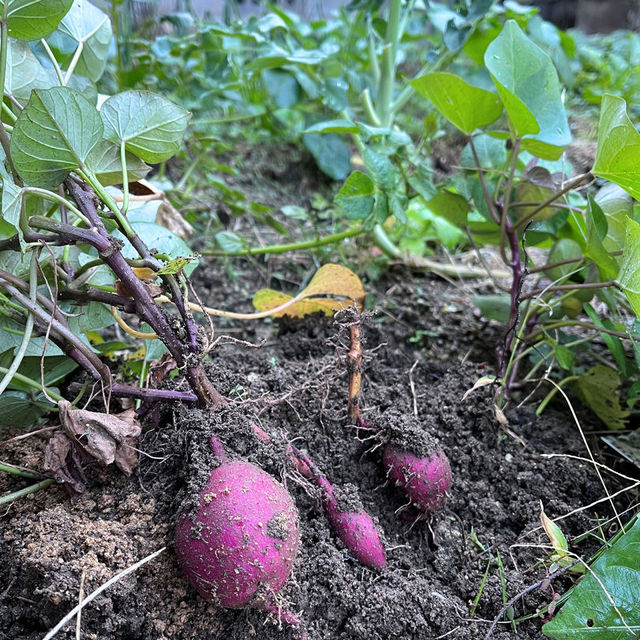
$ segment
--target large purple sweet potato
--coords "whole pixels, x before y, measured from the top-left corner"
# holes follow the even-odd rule
[[[258,467],[245,461],[224,461],[211,474],[199,497],[199,507],[194,517],[190,512],[180,515],[176,530],[176,550],[181,567],[193,585],[203,597],[217,602],[224,607],[241,608],[249,605],[274,611],[274,596],[284,585],[290,575],[299,546],[298,512],[291,498],[283,486]]]

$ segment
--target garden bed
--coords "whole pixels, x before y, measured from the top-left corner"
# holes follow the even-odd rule
[[[212,461],[207,445],[209,434],[218,434],[232,454],[250,459],[287,484],[301,513],[301,549],[294,573],[283,593],[289,607],[299,613],[310,639],[420,639],[484,637],[508,600],[544,579],[546,570],[537,563],[548,555],[548,542],[540,525],[540,502],[554,519],[603,498],[603,489],[591,465],[566,457],[544,458],[546,453],[587,455],[569,411],[559,403],[536,419],[532,403],[508,412],[506,426],[496,422],[488,386],[462,398],[480,376],[493,372],[495,342],[501,334],[478,318],[464,291],[432,276],[397,269],[367,288],[373,312],[365,324],[364,416],[376,429],[376,438],[355,431],[346,418],[348,332],[332,319],[314,317],[272,325],[263,322],[234,326],[232,336],[263,345],[257,349],[233,342],[217,347],[212,353],[208,374],[231,403],[219,411],[174,407],[160,426],[147,425],[140,440],[141,464],[129,480],[116,470],[88,465],[89,491],[71,501],[63,488],[50,488],[13,503],[3,514],[0,547],[4,578],[0,594],[0,637],[21,640],[41,638],[85,595],[128,566],[164,546],[166,550],[148,564],[116,583],[83,610],[80,625],[82,639],[293,638],[296,633],[273,623],[264,612],[221,610],[199,597],[179,570],[172,544],[174,522],[184,496],[202,487]],[[378,443],[405,424],[417,424],[441,442],[452,463],[453,483],[445,510],[431,523],[416,522],[402,495],[384,476]],[[355,484],[365,505],[384,531],[389,567],[383,574],[364,568],[348,554],[325,519],[316,490],[291,475],[280,443],[294,438],[298,448],[307,449],[335,485]],[[251,292],[262,275],[249,263],[237,260],[235,281],[223,277],[221,261],[201,270],[199,281],[215,288],[218,300],[224,297],[223,283],[229,282],[229,300]],[[48,433],[5,445],[2,459],[40,469]],[[562,521],[564,533],[575,536],[589,530],[608,515],[605,503]],[[538,587],[514,603],[515,617],[531,614],[552,600],[552,589]],[[520,639],[541,638],[539,617],[516,624]],[[277,439],[271,447],[257,443],[249,425],[256,420]],[[514,630],[502,621],[491,633],[492,638],[509,638]],[[75,620],[56,635],[57,639],[76,637]],[[19,481],[2,475],[2,492],[19,488]],[[570,584],[564,576],[552,584],[560,592]],[[597,547],[583,545],[576,551],[587,554]],[[286,269],[279,258],[272,266]]]

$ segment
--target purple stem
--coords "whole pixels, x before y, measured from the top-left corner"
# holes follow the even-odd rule
[[[508,325],[508,329],[502,346],[499,353],[499,367],[500,377],[504,377],[508,363],[511,346],[516,333],[519,314],[519,300],[523,277],[523,272],[521,258],[521,252],[517,233],[513,229],[511,222],[507,218],[505,230],[509,242],[511,255],[509,265],[512,271],[512,279],[510,291],[510,315]]]

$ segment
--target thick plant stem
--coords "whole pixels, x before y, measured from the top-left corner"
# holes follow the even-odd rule
[[[170,275],[162,276],[163,280],[167,285],[171,294],[172,300],[178,309],[186,328],[191,351],[195,353],[198,348],[198,332],[196,323],[184,304],[183,296],[175,276]],[[74,200],[90,219],[92,223],[103,237],[108,238],[108,235],[97,212],[94,199],[94,193],[85,189],[83,185],[79,184],[69,177],[65,183]],[[163,265],[152,253],[128,222],[122,229],[129,240],[142,259],[149,261],[153,268],[160,269]],[[163,340],[161,332],[155,331]],[[118,275],[126,286],[125,279]],[[155,328],[153,324],[147,320],[151,326]],[[166,344],[170,351],[170,346]],[[139,279],[134,276],[135,280]]]
[[[143,284],[126,261],[118,248],[114,246],[98,214],[93,195],[73,180],[67,179],[66,184],[72,197],[97,230],[101,240],[93,244],[106,264],[113,270],[133,297],[138,315],[151,326],[154,331],[166,346],[180,368],[185,368],[186,376],[201,405],[218,407],[226,402],[206,376],[200,364],[198,351],[197,326],[190,313],[186,310],[182,296],[176,281],[172,290],[173,302],[178,306],[186,326],[189,344],[186,348],[176,334],[163,311],[155,302]],[[142,258],[156,260],[137,234],[133,233],[129,238]]]

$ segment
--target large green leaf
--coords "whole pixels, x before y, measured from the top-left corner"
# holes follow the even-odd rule
[[[342,137],[337,134],[330,133],[328,134],[304,134],[302,137],[302,142],[314,157],[319,168],[327,175],[335,180],[344,180],[349,173],[350,169],[350,153],[348,148]]]
[[[8,0],[8,27],[10,36],[16,38],[24,40],[36,40],[46,36],[56,29],[60,21],[70,9],[73,0]],[[0,12],[4,9],[4,0],[0,0]]]
[[[501,101],[496,95],[488,91],[472,86],[457,76],[449,73],[435,72],[420,77],[410,82],[414,89],[421,95],[431,101],[439,112],[449,121],[466,134],[470,134],[476,129],[494,122],[501,115],[503,108]]]
[[[514,20],[508,20],[498,37],[490,44],[485,53],[485,64],[491,75],[507,112],[509,119],[517,137],[522,138],[521,148],[541,158],[553,160],[558,158],[571,140],[567,118],[561,96],[561,90],[556,70],[549,56],[526,36]]]
[[[635,129],[626,112],[626,102],[621,98],[609,95],[603,96],[599,125],[597,152],[593,169],[594,173],[615,183],[627,190],[636,200],[640,199],[640,135]]]
[[[75,69],[76,73],[87,77],[96,82],[101,76],[105,67],[112,38],[111,22],[108,16],[87,0],[74,0],[72,7],[59,24],[58,30],[73,39],[81,49],[80,57]]]
[[[173,156],[178,150],[186,128],[190,113],[160,95],[145,91],[127,91],[111,97],[104,102],[100,111],[104,124],[106,138],[118,144],[124,141],[126,149],[146,162],[153,163],[163,162]]]
[[[622,263],[618,277],[618,281],[634,311],[639,318],[640,316],[640,225],[631,218],[627,218],[627,222],[625,242]]]
[[[352,219],[365,219],[371,214],[374,204],[374,198],[375,186],[373,180],[363,172],[354,171],[345,182],[334,199],[335,204],[343,210],[347,218]]]
[[[107,140],[102,140],[92,151],[88,157],[86,162],[87,166],[98,179],[103,186],[118,184],[122,183],[122,166],[119,146]],[[129,181],[131,182],[144,178],[151,169],[146,163],[137,157],[126,151],[125,160],[127,165],[128,177]]]
[[[611,431],[625,429],[629,412],[622,409],[619,398],[620,376],[616,369],[603,365],[596,365],[586,372],[579,376],[575,383],[575,387],[580,398],[604,423]]]
[[[79,92],[67,87],[55,87],[47,90],[35,90],[15,124],[11,140],[11,153],[14,164],[19,174],[29,185],[44,188],[54,188],[64,180],[69,172],[83,165],[89,154],[103,136],[103,125],[99,113]]]
[[[46,89],[57,85],[58,83],[51,73],[44,69],[26,42],[10,38],[7,53],[7,63],[5,81],[5,91],[8,95],[12,96],[22,104],[26,104],[33,89]]]
[[[554,619],[543,626],[543,632],[546,636],[559,640],[634,640],[640,632],[640,553],[640,520],[637,520],[631,529],[624,534],[593,563],[591,569],[575,587],[566,603]],[[618,610],[612,604],[613,600]]]

